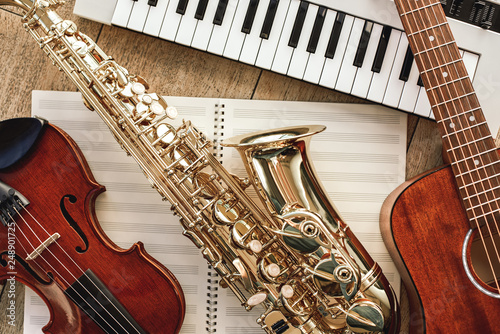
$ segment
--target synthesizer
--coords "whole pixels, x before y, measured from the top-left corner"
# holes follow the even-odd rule
[[[296,0],[77,0],[74,11],[76,15],[106,24],[118,26],[184,45],[349,94],[396,109],[426,117],[433,118],[427,97],[419,79],[419,74],[393,2],[389,0],[314,0],[310,1]],[[441,0],[465,62],[490,126],[495,132],[500,124],[500,114],[493,110],[500,102],[500,68],[496,61],[496,55],[500,54],[500,4],[491,1]]]

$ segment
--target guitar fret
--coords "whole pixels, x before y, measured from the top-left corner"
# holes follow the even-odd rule
[[[431,30],[435,28],[441,27],[441,26],[449,24],[447,23],[449,22],[444,22],[439,24],[431,27],[427,28],[411,33],[406,36],[411,37],[412,37],[417,34]]]
[[[449,149],[446,151],[448,152],[464,147],[468,145],[470,145],[486,139],[491,138],[491,136],[489,135],[482,138],[476,139],[472,141],[467,142]]]
[[[497,150],[496,146],[495,148],[490,149],[485,151],[483,151],[477,154],[469,156],[463,159],[452,162],[451,165],[455,165],[461,162],[463,162],[467,160],[467,159],[471,159],[491,152]]]
[[[468,174],[475,172],[477,172],[477,168],[476,170],[469,170],[462,173],[458,174],[455,175],[456,178],[461,177]],[[483,169],[490,167],[500,162],[500,160],[496,160],[496,161],[489,163],[485,165],[479,166]],[[479,193],[475,195],[479,195],[481,193]]]
[[[462,116],[466,114],[467,113],[474,113],[472,112],[482,109],[479,107],[472,109],[459,113],[452,115],[449,117],[444,118],[435,122],[439,123],[453,119],[453,118]]]
[[[458,133],[461,132],[472,129],[472,128],[477,127],[481,125],[485,125],[486,123],[486,121],[482,122],[472,126],[458,130],[452,133],[448,133],[442,136],[442,138],[444,138]]]
[[[429,49],[423,50],[419,52],[415,53],[414,52],[414,56],[419,56],[424,53],[426,53],[430,51],[453,44],[457,43],[454,41],[449,41],[451,42],[444,43]]]
[[[425,90],[428,92],[434,89],[435,89],[452,84],[462,80],[469,79],[469,76],[466,76],[459,78],[436,86],[431,87]]]
[[[465,189],[465,188],[476,184],[482,182],[492,179],[492,178],[500,176],[500,173],[497,173],[497,174],[475,181],[459,187],[460,190]]]
[[[478,220],[476,219],[481,218],[493,213],[498,212],[500,211],[500,207],[499,209],[494,210],[478,216],[473,216],[475,217],[468,219],[471,221]]]
[[[424,6],[423,6],[419,8],[414,9],[408,12],[401,13],[400,16],[402,17],[413,13],[419,11],[432,7],[438,5],[442,5],[439,2],[437,3],[432,4]]]
[[[473,194],[462,199],[467,200],[468,200],[474,197],[477,197],[481,195],[485,194],[489,192],[493,192],[495,190],[500,188],[500,185],[497,186],[493,188],[488,189],[478,193]]]
[[[421,74],[425,74],[431,71],[433,71],[440,68],[445,67],[449,65],[451,65],[463,61],[460,59],[456,59],[456,60],[437,66],[433,68],[431,68],[421,72]],[[448,84],[452,82],[450,82],[445,83]]]
[[[474,95],[476,94],[473,92],[463,95],[459,96],[452,99],[447,100],[431,106],[433,108],[440,106],[453,101],[469,96]]]
[[[490,203],[492,203],[498,201],[498,198],[494,198],[485,202],[484,201],[479,204],[472,207],[467,208],[466,211],[470,211],[481,207]]]

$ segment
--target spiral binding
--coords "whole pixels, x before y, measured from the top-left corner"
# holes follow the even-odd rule
[[[214,121],[214,134],[213,138],[214,148],[214,155],[222,164],[223,152],[223,148],[221,144],[221,139],[224,134],[224,124],[225,104],[215,104]]]
[[[209,278],[207,280],[208,285],[207,286],[207,306],[206,310],[208,311],[206,315],[207,319],[206,323],[207,325],[206,329],[207,333],[216,333],[216,328],[217,322],[216,320],[217,316],[216,311],[217,313],[217,305],[218,289],[219,277],[217,273],[213,269],[209,264],[208,269],[209,270],[207,274]]]

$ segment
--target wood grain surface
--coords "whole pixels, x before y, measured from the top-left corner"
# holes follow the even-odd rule
[[[132,73],[136,73],[147,79],[153,90],[163,95],[254,99],[311,101],[353,103],[367,103],[347,95],[203,52],[119,28],[101,25],[72,15],[74,0],[68,0],[65,6],[57,10],[62,17],[73,20],[82,32],[93,38],[106,53],[114,58]],[[31,90],[51,90],[72,91],[76,90],[70,81],[54,67],[32,39],[24,30],[19,15],[12,13],[11,8],[1,8],[0,13],[0,75],[0,119],[31,115]],[[440,139],[434,122],[409,115],[408,120],[407,163],[407,178],[423,172],[442,163]],[[9,334],[21,334],[22,328],[24,288],[18,284],[16,288],[16,326],[7,325],[6,312],[7,298],[4,289],[0,295],[0,333]],[[403,287],[401,302],[403,325],[401,333],[408,333],[408,301]]]

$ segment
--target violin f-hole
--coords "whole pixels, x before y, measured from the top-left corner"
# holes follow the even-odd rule
[[[66,208],[66,203],[65,199],[68,199],[69,202],[73,204],[76,203],[77,199],[75,195],[67,194],[61,198],[60,204],[60,208],[63,215],[65,219],[68,223],[75,231],[80,237],[85,244],[85,248],[82,249],[80,246],[75,247],[75,250],[79,253],[83,253],[87,251],[89,246],[88,240],[86,236],[76,221],[71,216]]]

